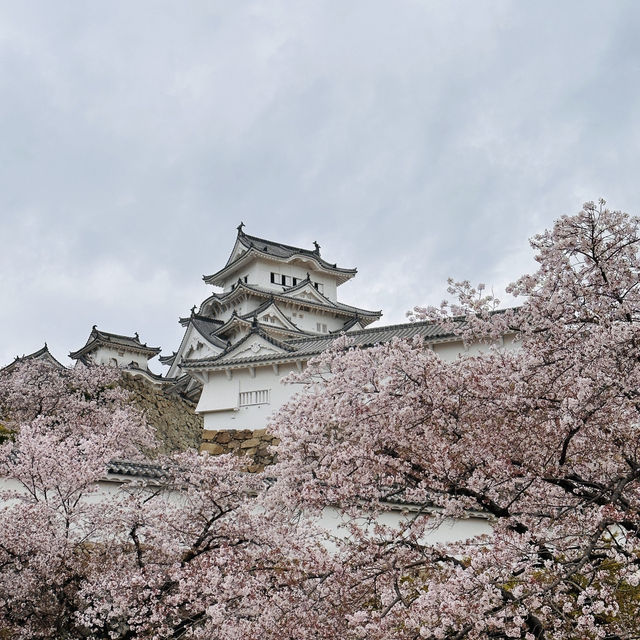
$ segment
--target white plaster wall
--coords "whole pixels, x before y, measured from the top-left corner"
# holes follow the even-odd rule
[[[271,414],[288,401],[301,387],[282,384],[282,379],[296,368],[296,364],[280,365],[277,374],[271,365],[256,367],[253,374],[247,369],[237,369],[230,371],[230,379],[224,371],[214,371],[209,373],[209,381],[205,383],[196,411],[203,414],[205,429],[257,429],[266,426]],[[452,361],[462,354],[478,354],[487,348],[483,345],[472,345],[466,350],[461,340],[451,342],[437,343],[433,345],[434,352],[446,361]],[[239,392],[270,389],[270,403],[245,407],[238,407]],[[511,337],[504,339],[504,349],[518,348]]]
[[[283,286],[271,282],[271,272],[297,278],[299,282],[305,279],[308,272],[312,281],[321,283],[323,287],[323,294],[331,300],[336,301],[337,288],[335,279],[329,275],[315,270],[314,262],[302,263],[298,260],[285,264],[276,262],[272,263],[266,261],[256,260],[232,275],[224,284],[224,292],[230,291],[237,282],[239,278],[243,280],[246,275],[248,283],[278,292],[283,292]]]
[[[438,527],[430,531],[422,538],[422,542],[432,544],[466,540],[476,536],[491,533],[492,528],[489,520],[472,515],[465,519],[447,519]],[[122,492],[129,483],[137,479],[126,476],[112,476],[107,479],[97,482],[96,491],[85,495],[84,502],[93,504],[126,495]],[[325,508],[315,522],[319,527],[336,538],[344,537],[348,533],[342,525],[348,521],[334,508]],[[381,524],[392,527],[399,525],[405,520],[412,517],[411,512],[391,511],[380,515],[376,520]],[[6,478],[0,478],[0,500],[4,491],[25,493],[24,487],[14,480]],[[163,497],[172,503],[181,503],[184,495],[175,491],[166,491]],[[14,500],[2,500],[0,504],[9,506]],[[336,547],[328,543],[327,548],[331,550]],[[363,519],[362,526],[369,526]]]
[[[173,363],[169,368],[167,372],[167,377],[181,376],[184,372],[179,364],[184,359],[188,357],[195,358],[212,357],[220,353],[222,349],[209,344],[207,340],[191,325],[189,325],[178,349],[177,355]],[[190,357],[186,355],[192,346],[194,350]],[[198,343],[203,346],[197,348]]]
[[[465,347],[461,339],[457,339],[453,341],[435,343],[431,346],[436,354],[445,361],[449,362],[457,358],[460,354],[477,355],[487,351],[489,346],[485,344],[475,343]],[[518,343],[515,341],[513,336],[507,336],[496,345],[498,347],[508,349],[518,348]]]
[[[146,356],[130,352],[126,350],[101,346],[92,355],[93,359],[96,364],[100,365],[104,364],[113,366],[114,359],[119,367],[126,366],[133,361],[142,369],[146,369],[148,365],[148,360]]]
[[[188,335],[185,342],[183,357],[195,359],[198,358],[213,357],[221,353],[222,349],[212,345],[195,329],[190,325],[188,329]]]
[[[230,379],[224,371],[209,372],[209,381],[204,387],[196,411],[203,414],[204,428],[217,430],[232,429],[259,429],[266,425],[272,413],[278,409],[298,391],[298,386],[282,384],[282,379],[295,369],[296,365],[281,365],[276,373],[272,366],[256,368],[254,377],[248,369],[236,369],[230,371]],[[243,407],[238,406],[239,392],[257,391],[265,389],[270,391],[270,402],[266,404],[254,405]]]
[[[421,540],[426,543],[435,544],[456,541],[464,541],[479,535],[491,534],[492,528],[488,519],[475,516],[464,519],[457,519],[447,518],[438,526],[429,531]],[[346,518],[340,515],[339,511],[334,508],[325,508],[317,522],[321,528],[338,538],[344,537],[346,532],[342,526],[347,522]],[[410,512],[397,510],[385,512],[379,515],[377,522],[385,526],[396,527],[414,515]]]

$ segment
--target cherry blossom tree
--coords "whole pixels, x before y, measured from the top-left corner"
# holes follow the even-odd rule
[[[148,453],[154,442],[149,428],[127,401],[126,395],[116,384],[115,371],[100,366],[62,371],[40,363],[25,363],[0,379],[0,420],[16,436],[0,446],[0,474],[5,485],[0,494],[0,638],[90,638],[129,639],[282,637],[295,622],[291,612],[307,610],[307,621],[320,619],[322,612],[312,609],[309,594],[322,576],[334,573],[335,561],[319,544],[310,526],[291,522],[288,511],[260,506],[259,498],[270,488],[263,476],[244,472],[245,461],[229,455],[215,458],[193,452],[155,461],[163,477],[145,482],[139,481],[115,489],[104,481],[108,462],[119,459],[142,460],[141,449]]]
[[[123,403],[122,393],[115,388],[113,373],[101,368],[59,371],[43,363],[25,363],[0,379],[0,420],[17,435],[0,446],[0,476],[3,480],[2,503],[0,514],[2,537],[0,543],[0,629],[9,637],[64,637],[64,631],[77,606],[77,587],[85,571],[86,553],[95,535],[111,512],[112,504],[96,504],[100,479],[105,475],[106,465],[113,457],[140,457],[137,447],[151,444],[149,430],[135,413]]]
[[[63,372],[29,363],[0,378],[0,422],[10,436],[0,447],[0,475],[4,483],[0,502],[0,638],[195,639],[371,640],[513,638],[566,640],[580,638],[640,638],[640,595],[640,290],[640,220],[589,202],[576,216],[566,217],[531,241],[540,269],[509,287],[524,303],[516,310],[498,311],[496,300],[466,282],[451,284],[456,303],[414,310],[414,319],[441,323],[473,348],[456,360],[444,362],[420,340],[391,342],[366,349],[352,349],[346,336],[292,379],[305,389],[275,417],[271,429],[280,439],[278,463],[262,474],[246,474],[241,458],[190,454],[156,460],[164,477],[110,489],[104,481],[106,464],[115,459],[141,459],[153,449],[152,433],[115,384],[114,372],[97,367]],[[486,523],[482,533],[433,543],[428,536],[451,520],[473,518]],[[341,524],[337,538],[315,525],[331,513]]]
[[[484,344],[481,354],[473,350],[451,362],[441,360],[420,341],[395,341],[368,349],[349,348],[348,337],[293,378],[306,389],[280,413],[271,427],[280,439],[278,498],[293,508],[318,511],[332,507],[343,512],[342,571],[324,580],[324,605],[335,610],[342,638],[496,638],[559,639],[640,637],[640,219],[606,209],[603,203],[587,203],[577,215],[558,219],[553,228],[531,239],[539,270],[518,280],[508,291],[524,300],[519,309],[496,312],[496,301],[468,283],[451,283],[457,303],[415,310],[413,318],[443,323],[468,344]],[[465,519],[473,515],[486,517],[492,532],[446,543],[428,544],[426,536],[448,518]],[[392,505],[406,507],[406,517],[397,526],[383,525],[380,515]],[[512,336],[517,348],[501,347]]]

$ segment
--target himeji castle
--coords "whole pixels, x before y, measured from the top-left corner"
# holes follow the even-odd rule
[[[382,316],[381,311],[364,309],[338,301],[338,288],[357,274],[356,268],[344,268],[323,258],[315,241],[313,250],[295,247],[247,234],[240,223],[234,245],[224,268],[203,278],[206,283],[222,289],[192,309],[190,316],[179,320],[186,331],[177,352],[159,360],[170,367],[167,374],[190,394],[201,388],[196,411],[203,415],[205,430],[256,429],[265,427],[271,414],[290,398],[297,389],[290,385],[283,385],[282,380],[289,372],[302,369],[310,358],[324,351],[339,335],[348,334],[354,345],[364,347],[402,337],[406,338],[420,335],[445,357],[459,353],[461,346],[459,338],[443,332],[442,328],[430,323],[411,323],[382,327],[368,327]]]
[[[354,346],[366,347],[399,338],[419,336],[444,359],[456,357],[464,348],[459,337],[446,332],[440,325],[426,322],[407,323],[388,326],[370,326],[382,316],[382,311],[364,309],[338,301],[338,287],[357,275],[357,269],[342,267],[323,258],[317,241],[308,250],[247,234],[241,222],[233,247],[225,265],[216,272],[202,278],[215,289],[199,306],[194,306],[189,316],[178,319],[185,332],[176,352],[158,359],[169,369],[162,377],[148,370],[148,361],[160,353],[160,348],[143,344],[137,333],[132,336],[110,333],[93,326],[85,345],[68,355],[79,365],[103,364],[117,367],[154,385],[169,394],[178,394],[196,404],[196,412],[202,415],[205,431],[258,430],[266,426],[271,415],[299,389],[281,382],[290,372],[302,370],[309,359],[327,349],[337,337],[347,334]],[[26,358],[47,358],[60,365],[45,348],[31,355],[18,358],[9,367]]]
[[[203,414],[205,429],[252,429],[265,424],[270,413],[289,397],[292,390],[281,384],[281,379],[293,370],[301,368],[310,355],[324,349],[334,337],[344,332],[358,332],[380,318],[381,313],[348,305],[338,301],[338,287],[356,275],[356,269],[341,267],[324,259],[316,242],[311,250],[287,245],[246,234],[242,223],[228,259],[222,269],[202,279],[220,290],[207,298],[185,318],[179,320],[186,329],[177,353],[160,361],[169,365],[168,378],[189,377],[191,386],[197,383],[203,387],[196,410]]]

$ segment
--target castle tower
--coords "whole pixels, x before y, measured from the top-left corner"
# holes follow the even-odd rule
[[[307,358],[298,353],[301,341],[312,339],[318,344],[329,343],[341,333],[361,330],[381,316],[381,312],[358,308],[338,301],[338,287],[356,275],[357,269],[343,268],[327,261],[320,255],[320,247],[315,241],[313,250],[283,244],[246,234],[241,223],[230,256],[222,269],[203,278],[205,282],[221,289],[207,298],[186,317],[179,319],[186,330],[177,352],[159,361],[170,366],[166,377],[182,380],[187,372],[191,381],[182,383],[187,391],[197,380],[203,387],[197,410],[204,414],[205,429],[250,429],[264,426],[270,413],[289,397],[291,391],[280,384],[280,378],[290,371],[301,368]]]

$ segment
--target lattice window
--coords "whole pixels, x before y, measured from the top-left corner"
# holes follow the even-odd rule
[[[239,392],[239,406],[246,406],[264,404],[270,404],[270,389],[264,389],[262,390]]]

